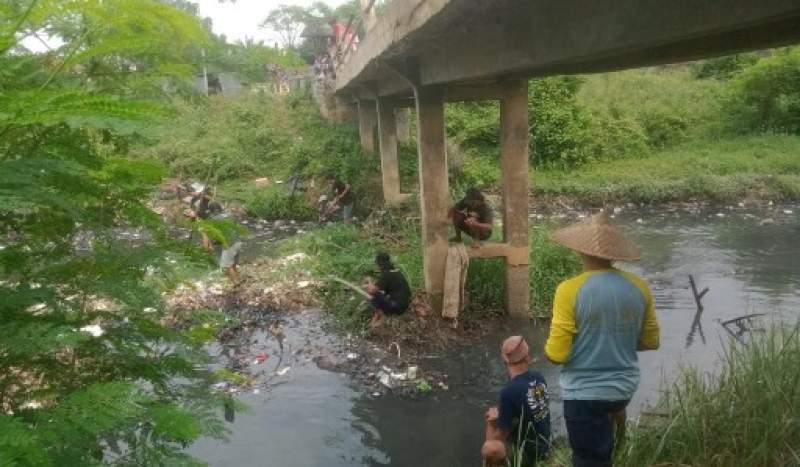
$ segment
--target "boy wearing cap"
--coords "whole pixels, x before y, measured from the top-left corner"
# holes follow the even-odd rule
[[[486,424],[486,440],[482,448],[482,456],[485,465],[504,465],[507,456],[504,442],[509,441],[515,446],[515,455],[521,457],[523,466],[535,466],[537,460],[546,456],[550,442],[550,415],[546,381],[540,373],[529,369],[529,347],[522,336],[511,336],[503,342],[501,353],[503,359],[506,363],[510,380],[500,392],[499,406],[490,408],[485,414]]]
[[[649,288],[643,280],[635,275],[612,267],[612,260],[636,260],[640,258],[639,250],[610,220],[606,213],[601,213],[575,225],[556,231],[553,235],[553,240],[579,253],[583,263],[583,273],[561,283],[556,292],[549,336],[545,348],[548,359],[563,366],[559,381],[564,402],[564,414],[575,467],[611,466],[614,443],[614,422],[618,423],[618,431],[624,431],[624,411],[640,383],[637,351],[654,350],[659,347],[659,329]]]

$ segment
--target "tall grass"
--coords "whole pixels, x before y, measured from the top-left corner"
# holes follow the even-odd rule
[[[744,345],[732,341],[725,354],[718,376],[712,376],[688,369],[664,396],[657,410],[668,414],[662,419],[641,421],[629,431],[631,435],[624,450],[618,453],[616,465],[636,467],[654,465],[732,466],[751,467],[800,465],[800,344],[799,328],[773,328],[762,338],[756,338]]]

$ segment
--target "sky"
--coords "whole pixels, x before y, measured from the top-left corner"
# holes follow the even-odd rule
[[[236,0],[234,4],[229,2],[221,3],[217,0],[192,0],[199,5],[200,16],[212,18],[214,33],[225,35],[230,43],[250,37],[258,41],[262,40],[272,46],[278,39],[277,35],[269,31],[259,28],[258,24],[265,19],[271,10],[282,4],[291,5],[309,6],[316,0]],[[343,4],[346,0],[325,0],[325,2],[333,7]]]

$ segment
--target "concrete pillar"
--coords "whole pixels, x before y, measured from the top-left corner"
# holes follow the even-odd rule
[[[425,286],[435,312],[441,312],[444,276],[448,244],[447,236],[448,230],[447,212],[449,199],[448,174],[445,139],[444,112],[444,93],[442,87],[420,87],[415,89],[418,125],[419,176],[422,237],[424,252],[424,274]]]
[[[410,109],[406,108],[395,108],[395,115],[397,131],[397,138],[399,143],[405,144],[410,141]]]
[[[360,139],[362,151],[366,154],[375,154],[375,140],[374,131],[377,119],[376,104],[375,100],[358,100],[359,127]]]
[[[400,180],[398,154],[396,122],[394,107],[389,100],[382,99],[377,100],[378,112],[378,124],[380,144],[382,183],[383,192],[385,203],[389,205],[399,203],[403,200],[400,191]]]
[[[527,101],[528,97],[528,81],[521,80],[504,83],[502,88],[501,107],[501,153],[504,241],[509,246],[506,258],[506,307],[509,314],[526,316],[529,312],[529,254],[528,205],[529,179],[529,138]]]

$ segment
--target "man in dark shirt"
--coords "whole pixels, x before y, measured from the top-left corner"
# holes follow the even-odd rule
[[[549,450],[550,440],[550,415],[546,381],[540,373],[529,369],[529,347],[522,336],[512,336],[504,341],[502,347],[502,356],[507,366],[508,373],[511,379],[501,391],[499,407],[491,407],[486,414],[486,440],[481,451],[485,465],[503,465],[507,457],[505,443],[510,442],[514,447],[514,455],[522,458],[521,466],[535,466],[537,460],[544,458]]]
[[[474,240],[473,246],[477,247],[481,245],[481,242],[491,237],[493,218],[492,211],[482,194],[477,188],[472,187],[467,190],[464,198],[457,203],[450,209],[449,216],[455,230],[455,236],[451,241],[461,241],[461,236],[462,232],[467,234]]]
[[[375,261],[380,269],[380,273],[377,284],[369,283],[365,287],[367,292],[372,296],[371,302],[374,308],[374,312],[371,324],[372,328],[381,324],[385,315],[402,314],[408,309],[411,298],[411,291],[407,281],[403,274],[394,267],[388,254],[381,252],[376,255]]]

